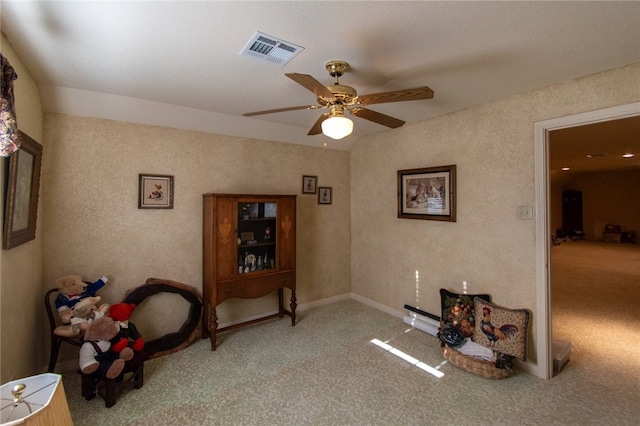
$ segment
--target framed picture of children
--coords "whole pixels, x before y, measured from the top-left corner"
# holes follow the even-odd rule
[[[456,222],[456,165],[443,166],[402,170],[397,171],[398,197],[398,218],[415,219],[445,221]]]
[[[317,177],[315,176],[305,176],[307,175],[303,176],[302,189],[302,193],[305,194],[316,194],[317,190],[316,183],[317,185]]]
[[[332,188],[330,187],[319,187],[318,190],[318,204],[331,204],[332,202]]]

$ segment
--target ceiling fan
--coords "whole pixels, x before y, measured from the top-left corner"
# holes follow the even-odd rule
[[[401,120],[363,107],[375,104],[426,99],[433,99],[434,91],[425,86],[409,89],[378,93],[358,96],[354,88],[339,83],[339,79],[348,68],[348,63],[338,60],[333,60],[326,63],[325,68],[336,81],[333,85],[325,86],[308,74],[290,73],[284,74],[316,95],[318,104],[290,107],[246,113],[242,116],[250,116],[305,109],[328,109],[328,112],[322,113],[307,135],[316,135],[322,133],[334,139],[340,139],[352,133],[354,123],[343,114],[347,111],[352,115],[377,123],[390,128],[398,128],[406,123]]]

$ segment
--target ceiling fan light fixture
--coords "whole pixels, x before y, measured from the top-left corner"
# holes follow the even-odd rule
[[[342,115],[335,115],[327,119],[322,122],[322,132],[327,136],[334,139],[338,140],[343,138],[351,134],[353,130],[353,121],[347,118]]]
[[[297,73],[284,73],[287,77],[311,92],[316,96],[317,104],[274,109],[247,113],[242,114],[247,117],[288,111],[327,108],[329,112],[322,114],[314,124],[306,135],[317,135],[322,133],[327,136],[334,139],[341,139],[351,134],[353,130],[353,122],[345,117],[344,111],[348,110],[350,114],[362,119],[393,129],[400,127],[406,122],[364,107],[375,104],[430,99],[434,96],[433,90],[425,86],[408,89],[377,93],[359,96],[353,87],[340,84],[338,78],[350,67],[345,61],[333,60],[326,63],[326,68],[330,75],[335,77],[335,84],[325,86],[310,75]]]

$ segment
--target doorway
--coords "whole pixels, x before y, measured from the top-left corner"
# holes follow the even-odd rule
[[[539,122],[534,125],[535,137],[536,223],[536,297],[537,301],[536,316],[537,344],[537,376],[544,379],[549,379],[553,377],[552,342],[551,291],[550,262],[550,243],[551,237],[549,191],[549,133],[554,130],[580,126],[629,117],[640,116],[640,102],[632,104]]]

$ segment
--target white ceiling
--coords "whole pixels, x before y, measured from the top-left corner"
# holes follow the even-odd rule
[[[2,30],[39,85],[46,111],[146,123],[276,141],[349,150],[359,137],[389,129],[356,117],[354,134],[338,142],[321,135],[306,136],[321,111],[305,110],[242,118],[242,113],[291,106],[315,104],[315,95],[283,75],[294,72],[309,74],[327,86],[334,81],[323,68],[328,59],[346,60],[352,67],[339,81],[356,89],[360,95],[427,85],[436,92],[433,99],[370,106],[374,110],[412,123],[499,99],[640,61],[640,2],[445,2],[245,1],[45,2],[0,0]],[[306,48],[285,67],[238,54],[256,30]]]

